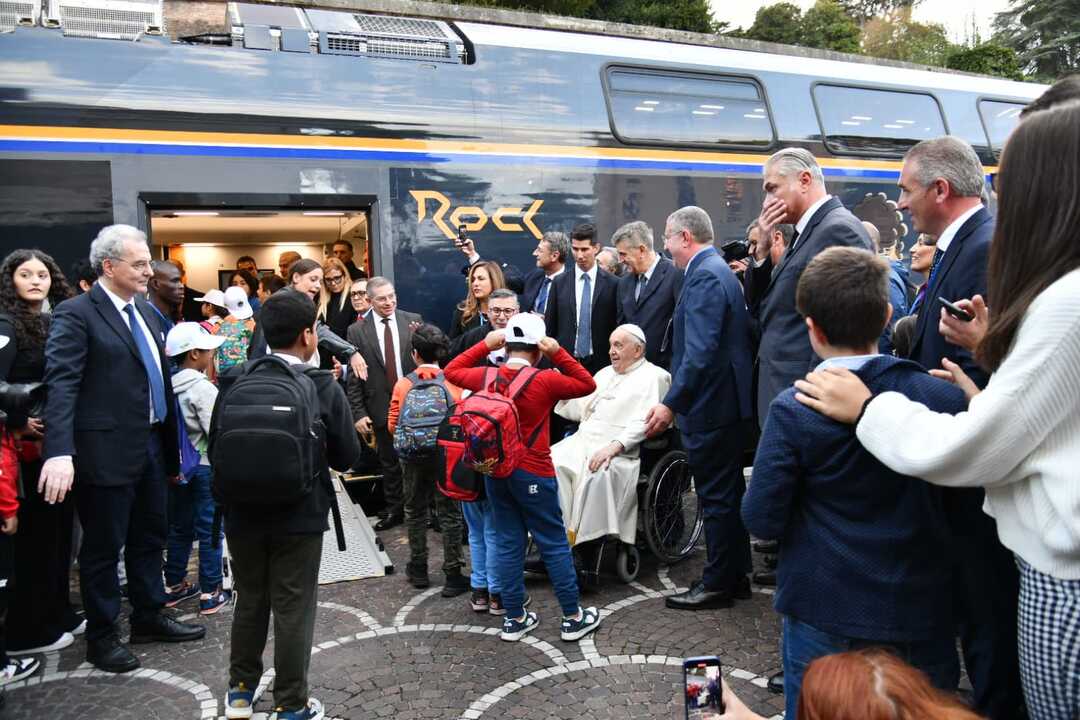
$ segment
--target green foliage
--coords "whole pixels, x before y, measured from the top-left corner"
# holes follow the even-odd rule
[[[996,76],[1014,80],[1022,80],[1023,76],[1018,56],[1012,48],[1006,47],[991,42],[957,51],[948,57],[946,67],[951,69]]]
[[[837,0],[839,4],[846,14],[861,26],[874,18],[896,13],[906,9],[911,10],[923,0]]]
[[[583,17],[596,4],[596,0],[444,0],[484,7],[496,7],[517,10],[546,13],[577,17]]]
[[[996,32],[995,41],[1016,51],[1023,71],[1032,79],[1049,83],[1068,74],[1080,71],[1080,0],[1010,0],[1010,9],[997,15],[994,24]]]
[[[713,18],[708,0],[595,0],[593,6],[586,16],[595,19],[607,21],[666,28],[704,33],[723,32],[727,27],[727,23],[717,23]]]
[[[921,23],[911,20],[911,11],[910,7],[892,14],[869,20],[863,28],[862,43],[865,54],[875,57],[897,60],[932,66],[944,66],[948,58],[956,49],[947,36],[944,26],[936,23]]]
[[[860,52],[860,29],[855,22],[835,0],[817,0],[814,6],[806,11],[802,19],[802,44],[809,47],[831,50],[839,52],[856,53]]]
[[[757,12],[753,25],[740,36],[745,38],[762,41],[793,45],[799,44],[802,39],[802,13],[798,6],[791,3],[783,2],[760,8]]]

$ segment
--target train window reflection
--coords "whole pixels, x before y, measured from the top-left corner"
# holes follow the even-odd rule
[[[820,84],[813,88],[813,95],[826,147],[835,154],[848,154],[899,155],[921,140],[941,136],[947,132],[942,112],[935,98],[928,94]]]
[[[999,156],[1006,140],[1019,121],[1019,115],[1025,106],[1024,104],[996,101],[980,100],[978,104],[981,118],[991,147],[996,156]]]
[[[773,127],[763,93],[757,84],[747,79],[629,68],[609,68],[607,74],[608,103],[613,131],[623,142],[635,144],[696,145],[722,145],[759,148],[771,145],[774,139]]]

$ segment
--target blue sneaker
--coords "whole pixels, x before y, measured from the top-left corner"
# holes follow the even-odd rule
[[[214,614],[230,604],[233,598],[233,594],[231,590],[224,590],[220,588],[213,593],[205,593],[200,595],[200,615],[209,615]]]
[[[597,629],[600,623],[600,618],[598,610],[594,607],[581,609],[581,619],[563,618],[560,629],[560,636],[563,641],[577,641]]]
[[[173,586],[166,586],[165,593],[166,598],[165,607],[171,608],[188,599],[196,597],[200,594],[200,589],[195,585],[185,580]]]
[[[299,710],[287,711],[281,708],[276,708],[270,716],[268,720],[322,720],[325,714],[324,709],[320,701],[315,698],[309,698],[307,705]]]
[[[254,691],[246,686],[244,683],[240,683],[236,686],[229,689],[226,696],[225,707],[225,717],[229,720],[246,720],[252,718],[253,713]]]
[[[514,619],[508,618],[504,619],[500,638],[505,641],[516,641],[520,640],[538,626],[539,620],[536,613],[527,611],[523,619]]]

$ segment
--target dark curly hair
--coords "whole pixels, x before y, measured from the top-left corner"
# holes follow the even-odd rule
[[[49,305],[53,307],[74,295],[64,275],[52,257],[38,250],[28,249],[18,249],[7,255],[0,266],[0,313],[6,314],[11,318],[15,331],[17,343],[25,347],[44,347],[49,327],[49,316],[44,313],[36,313],[31,310],[28,304],[18,296],[14,282],[14,274],[18,267],[27,262],[35,259],[43,263],[49,272],[51,283],[48,295]]]
[[[245,270],[238,270],[240,269],[234,271],[230,277],[229,284],[231,285],[236,276],[240,276],[248,287],[248,297],[251,298],[257,297],[259,286],[259,281],[255,275]]]

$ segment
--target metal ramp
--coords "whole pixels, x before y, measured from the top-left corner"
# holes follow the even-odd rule
[[[384,576],[393,572],[393,565],[371,525],[359,506],[353,504],[337,474],[332,472],[332,480],[341,515],[346,547],[344,552],[339,552],[333,524],[333,517],[329,518],[330,528],[324,537],[319,580],[320,585]]]

